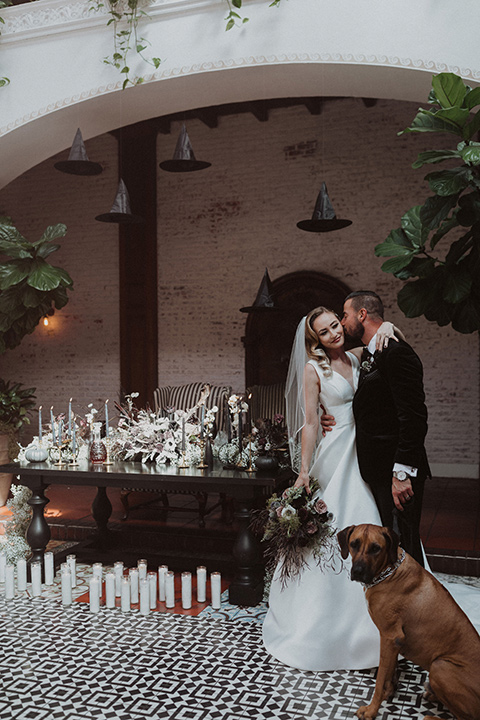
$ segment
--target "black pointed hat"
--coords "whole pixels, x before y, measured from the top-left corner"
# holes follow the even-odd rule
[[[159,164],[161,169],[171,172],[191,172],[204,169],[212,165],[209,162],[196,160],[193,150],[186,128],[185,124],[183,124],[177,142],[172,160],[164,161]]]
[[[54,167],[60,171],[70,174],[85,176],[100,174],[103,169],[100,164],[89,160],[80,129],[77,130],[69,155],[68,160],[55,163]]]
[[[316,203],[314,211],[310,220],[304,220],[297,223],[297,227],[303,230],[311,232],[326,232],[343,228],[352,224],[352,220],[346,220],[338,219],[334,210],[327,192],[326,184],[323,181]]]
[[[274,299],[274,294],[270,277],[269,276],[268,269],[265,269],[265,272],[253,305],[248,307],[243,307],[239,311],[247,313],[251,312],[276,310],[280,309],[276,305]]]
[[[131,214],[129,195],[126,187],[124,181],[120,179],[116,196],[110,212],[96,216],[95,219],[102,222],[113,223],[136,223],[143,222],[143,217]]]

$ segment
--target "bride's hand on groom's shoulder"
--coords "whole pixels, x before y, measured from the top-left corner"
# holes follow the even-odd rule
[[[398,337],[397,339],[396,334],[404,339],[403,334],[390,322],[384,321],[379,327],[376,334],[376,343],[375,350],[379,352],[386,348],[391,340],[398,342]]]

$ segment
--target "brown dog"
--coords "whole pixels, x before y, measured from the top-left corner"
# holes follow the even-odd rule
[[[480,720],[480,637],[471,622],[444,587],[428,572],[398,546],[398,537],[391,529],[364,524],[343,529],[337,536],[343,558],[352,557],[351,579],[364,583],[369,612],[380,633],[380,659],[374,694],[370,704],[359,708],[356,715],[363,720],[375,718],[381,703],[395,692],[395,679],[397,658],[399,654],[430,672],[426,698],[440,701],[460,720]],[[426,720],[440,720],[429,716]]]

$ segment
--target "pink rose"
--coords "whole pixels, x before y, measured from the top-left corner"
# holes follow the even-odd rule
[[[321,499],[318,499],[315,503],[314,509],[319,515],[326,513],[328,510],[326,503]]]
[[[283,508],[281,506],[276,509],[276,513],[278,517],[281,517],[282,515]]]

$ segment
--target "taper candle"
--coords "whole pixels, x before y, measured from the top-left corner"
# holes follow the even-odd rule
[[[39,406],[38,428],[38,432],[39,442],[41,445],[42,439],[42,406]]]
[[[17,563],[17,587],[18,591],[25,591],[27,588],[27,564],[25,558],[18,558]]]
[[[123,576],[124,566],[122,561],[118,561],[114,563],[115,583],[115,593],[116,597],[121,597],[121,579]]]
[[[93,575],[94,577],[98,577],[99,581],[99,597],[103,596],[102,595],[102,589],[103,571],[103,567],[102,563],[94,563],[92,569]]]
[[[112,609],[110,608],[115,608],[116,604],[115,599],[115,573],[110,571],[106,573],[105,580],[106,607]]]
[[[143,578],[139,581],[140,593],[140,614],[145,615],[149,615],[150,609],[149,584],[147,578]]]
[[[138,568],[130,568],[129,571],[130,582],[131,600],[131,604],[139,604],[139,575]]]
[[[149,585],[149,605],[151,610],[156,609],[157,603],[157,572],[149,572],[147,577]]]
[[[41,596],[42,592],[42,569],[40,561],[36,561],[31,563],[30,567],[32,586],[32,596],[35,597]]]
[[[15,580],[14,575],[15,567],[12,563],[7,563],[5,569],[5,586],[4,590],[5,594],[5,599],[8,600],[15,598]]]
[[[205,412],[205,407],[203,404],[201,407],[201,438],[205,437],[204,436],[204,432]]]
[[[213,609],[221,609],[221,574],[218,572],[211,572],[211,605]]]
[[[51,406],[50,411],[51,422],[52,438],[54,444],[56,444],[57,443],[55,429],[55,425],[53,411],[53,406]]]
[[[69,401],[68,416],[68,435],[71,439],[72,433],[72,399],[71,397]]]
[[[165,578],[166,607],[171,608],[175,607],[175,598],[174,575],[174,571],[167,571]]]
[[[6,553],[2,550],[0,553],[0,583],[5,583],[5,578],[6,558]]]
[[[58,444],[60,445],[62,444],[63,436],[63,419],[60,419],[58,426]]]
[[[77,586],[76,577],[76,556],[73,554],[71,554],[66,556],[66,560],[68,564],[70,569],[71,577],[72,588]]]
[[[162,602],[164,602],[166,598],[165,591],[165,578],[168,571],[168,565],[162,565],[158,567],[158,578],[159,600]]]
[[[99,577],[93,576],[89,582],[89,602],[90,612],[94,613],[98,613],[100,609],[99,586]]]
[[[198,566],[196,571],[197,579],[197,602],[206,602],[206,592],[207,572],[205,566]]]
[[[185,417],[183,417],[182,420],[182,432],[181,449],[182,453],[185,453],[186,445],[186,432],[185,425],[186,425],[185,421]]]
[[[130,612],[131,606],[131,596],[130,581],[130,577],[125,575],[121,580],[121,612]]]
[[[105,430],[107,439],[109,436],[109,423],[108,404],[108,398],[105,402],[105,422],[106,430]]]
[[[72,586],[70,568],[69,570],[68,566],[62,569],[61,576],[61,585],[62,601],[62,605],[66,606],[70,606],[72,603]]]
[[[181,577],[181,584],[182,606],[183,609],[190,609],[192,606],[192,580],[190,572],[182,572]]]
[[[44,563],[45,581],[45,585],[49,586],[54,584],[54,578],[55,574],[54,569],[54,557],[53,553],[49,551],[44,553]]]
[[[76,428],[75,421],[73,422],[72,433],[72,449],[73,461],[75,461],[76,455]]]

